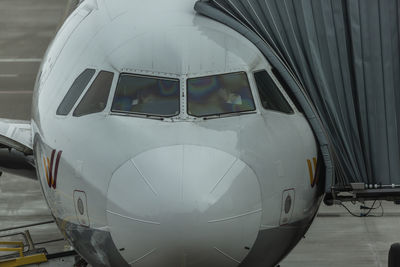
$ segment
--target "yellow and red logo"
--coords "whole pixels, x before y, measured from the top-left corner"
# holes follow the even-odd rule
[[[307,163],[309,171],[309,175],[310,179],[311,187],[314,187],[317,183],[318,185],[317,168],[317,158],[313,157],[315,158],[312,158],[312,162],[310,159],[307,159]]]
[[[49,188],[51,188],[56,189],[57,185],[57,181],[58,169],[62,153],[62,151],[59,151],[56,157],[56,150],[52,150],[51,157],[51,158],[43,156],[44,168],[46,177]]]

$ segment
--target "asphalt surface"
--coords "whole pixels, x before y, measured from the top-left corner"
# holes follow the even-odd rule
[[[30,119],[31,101],[35,78],[44,53],[66,13],[67,0],[0,0],[0,117],[26,120]],[[378,217],[357,218],[350,215],[341,207],[322,207],[315,221],[306,236],[288,257],[281,263],[281,267],[328,267],[332,266],[355,267],[380,267],[387,266],[387,255],[391,244],[400,240],[400,207],[389,203],[384,203],[385,212],[383,217]],[[43,197],[38,182],[5,174],[0,179],[0,231],[5,228],[22,225],[53,220]],[[29,227],[35,243],[62,238],[54,224]],[[68,249],[65,241],[45,245],[47,249],[52,252]],[[378,209],[370,214],[379,216],[382,210]],[[360,212],[359,207],[349,207],[355,212]],[[0,232],[0,236],[6,234],[11,232]]]
[[[0,179],[0,236],[10,235],[11,234],[22,233],[29,229],[31,237],[37,248],[45,248],[51,254],[71,249],[67,242],[63,240],[63,237],[54,223],[48,223],[41,225],[29,227],[24,227],[20,229],[5,231],[5,229],[40,223],[53,221],[53,218],[44,199],[39,185],[37,181],[19,177],[12,175],[4,174]],[[0,238],[0,241],[25,241],[20,234],[9,238]]]
[[[67,0],[0,0],[0,117],[25,120],[30,119],[32,93],[41,58],[42,58],[48,45],[52,39],[65,14],[65,8],[67,4]]]

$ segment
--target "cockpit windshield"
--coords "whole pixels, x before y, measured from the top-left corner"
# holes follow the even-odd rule
[[[210,76],[188,79],[187,85],[188,99],[188,114],[197,117],[204,117],[208,116],[251,111],[255,111],[255,106],[250,87],[247,76],[245,72],[237,72],[239,73],[234,73]]]
[[[134,75],[130,74],[121,74],[117,87],[111,111],[116,112],[166,117],[170,117],[178,115],[180,110],[180,84],[178,79],[170,79],[154,77]]]

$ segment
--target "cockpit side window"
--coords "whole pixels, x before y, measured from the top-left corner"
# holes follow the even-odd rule
[[[286,82],[280,73],[274,68],[272,68],[272,72],[273,74],[277,79],[293,103],[296,107],[299,112],[304,113],[303,109],[293,93],[290,89],[289,85]]]
[[[251,111],[255,111],[255,106],[248,79],[245,72],[236,72],[238,73],[233,73],[188,79],[187,85],[188,99],[188,114],[197,117],[203,117]]]
[[[58,108],[56,114],[59,115],[64,116],[68,115],[83,92],[87,86],[94,75],[96,70],[92,69],[87,69],[81,73],[76,79],[65,96]]]
[[[277,111],[289,114],[292,114],[294,111],[284,97],[277,86],[274,81],[268,73],[267,71],[263,70],[255,73],[254,72],[254,76],[258,89],[262,105],[265,109]]]
[[[135,114],[148,116],[171,117],[178,115],[180,111],[180,82],[178,79],[174,79],[126,74],[121,74],[117,87],[111,111],[128,114]]]
[[[90,114],[101,112],[105,109],[109,97],[111,86],[113,81],[114,73],[105,71],[101,71],[96,78],[86,93],[77,107],[74,111],[73,116],[78,117]]]

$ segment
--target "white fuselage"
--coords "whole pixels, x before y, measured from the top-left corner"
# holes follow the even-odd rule
[[[317,158],[317,147],[312,131],[303,115],[299,112],[279,85],[280,89],[294,112],[290,114],[264,109],[261,102],[254,76],[254,71],[265,70],[272,75],[271,67],[257,48],[241,35],[226,26],[196,14],[193,9],[194,1],[182,0],[164,1],[86,0],[71,14],[51,45],[43,62],[35,90],[33,116],[34,146],[37,168],[45,197],[60,228],[78,252],[93,266],[236,266],[271,266],[281,260],[301,238],[310,225],[318,207],[319,191],[310,182],[310,169],[307,162]],[[245,72],[249,81],[256,110],[250,113],[204,119],[190,116],[187,111],[187,80],[191,78],[235,72]],[[180,82],[180,113],[172,118],[158,119],[112,113],[111,108],[119,79],[121,73],[176,79]],[[74,116],[73,112],[100,71],[107,71],[114,74],[107,103],[102,111],[79,117]],[[57,115],[57,109],[76,78],[87,68],[95,69],[95,74],[68,115]]]

